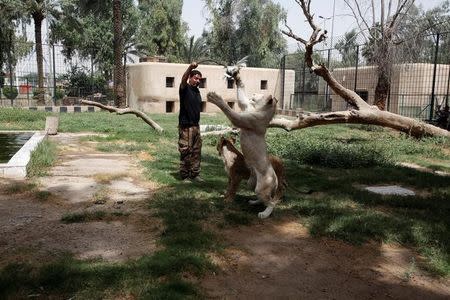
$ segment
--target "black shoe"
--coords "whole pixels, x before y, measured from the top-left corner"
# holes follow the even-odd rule
[[[204,182],[204,179],[199,176],[195,176],[197,177],[191,178],[191,181],[196,182]]]

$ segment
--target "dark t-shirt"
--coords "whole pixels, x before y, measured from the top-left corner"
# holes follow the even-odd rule
[[[186,84],[184,88],[179,88],[180,109],[179,114],[179,126],[181,127],[198,126],[199,124],[202,101],[201,95],[199,89],[196,87]]]

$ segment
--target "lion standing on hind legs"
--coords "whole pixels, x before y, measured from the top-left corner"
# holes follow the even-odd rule
[[[220,96],[213,92],[207,94],[207,100],[219,107],[231,122],[235,126],[241,129],[240,137],[241,149],[247,164],[256,178],[255,192],[259,200],[249,202],[252,204],[262,202],[266,205],[266,209],[258,214],[258,218],[267,218],[272,212],[279,199],[275,196],[278,185],[277,176],[268,158],[266,141],[265,140],[265,134],[270,122],[275,114],[277,102],[271,95],[265,97],[261,95],[254,95],[251,99],[246,99],[246,109],[240,113],[233,111],[224,101]]]

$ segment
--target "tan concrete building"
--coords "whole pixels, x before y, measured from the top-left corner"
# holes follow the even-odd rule
[[[409,64],[394,65],[391,86],[391,91],[389,101],[389,111],[409,116],[424,117],[428,114],[433,88],[433,77],[434,65],[423,63],[413,63]],[[370,104],[374,104],[374,97],[377,80],[376,66],[364,66],[357,69],[357,79],[356,92],[365,100]],[[439,64],[436,68],[436,78],[434,90],[435,100],[435,107],[444,102],[449,90],[449,77],[450,65]],[[335,68],[332,73],[336,80],[342,84],[347,88],[355,90],[355,68]],[[331,90],[330,94],[332,99],[332,111],[347,110],[347,104],[342,98],[336,95]]]
[[[132,108],[151,113],[170,113],[179,111],[179,98],[178,91],[181,79],[188,66],[187,64],[182,64],[158,62],[143,62],[127,65],[127,93],[128,105]],[[270,94],[276,97],[279,101],[279,106],[282,110],[282,105],[287,106],[290,96],[294,91],[295,72],[291,70],[287,70],[284,76],[284,87],[282,87],[282,75],[279,69],[257,68],[243,68],[241,71],[241,77],[246,87],[246,91],[249,96],[255,93],[267,95]],[[220,110],[213,104],[206,102],[206,96],[208,92],[213,91],[217,93],[223,97],[233,109],[238,110],[239,109],[236,103],[236,87],[233,81],[225,80],[224,73],[224,67],[215,65],[199,65],[198,70],[202,72],[203,78],[199,88],[202,96],[203,102],[202,112],[216,112]]]

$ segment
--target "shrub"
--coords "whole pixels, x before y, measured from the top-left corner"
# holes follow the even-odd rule
[[[4,86],[3,89],[3,93],[8,99],[13,100],[18,96],[18,92],[17,88],[13,86],[14,87],[8,86]]]
[[[99,92],[103,94],[107,94],[107,82],[102,76],[96,75],[92,77],[85,72],[82,68],[75,66],[70,71],[62,76],[62,79],[67,82],[64,86],[68,96],[77,97],[85,97],[95,92]]]
[[[55,96],[56,100],[58,100],[62,99],[65,95],[65,91],[63,89],[59,88],[57,88],[55,92]]]
[[[353,168],[386,165],[392,163],[392,154],[381,145],[367,141],[363,142],[350,140],[346,141],[341,141],[334,139],[323,138],[320,134],[316,135],[302,134],[303,133],[295,134],[290,133],[290,138],[286,138],[285,134],[276,134],[270,137],[269,146],[269,151],[274,154],[283,158],[307,164],[335,168]]]

